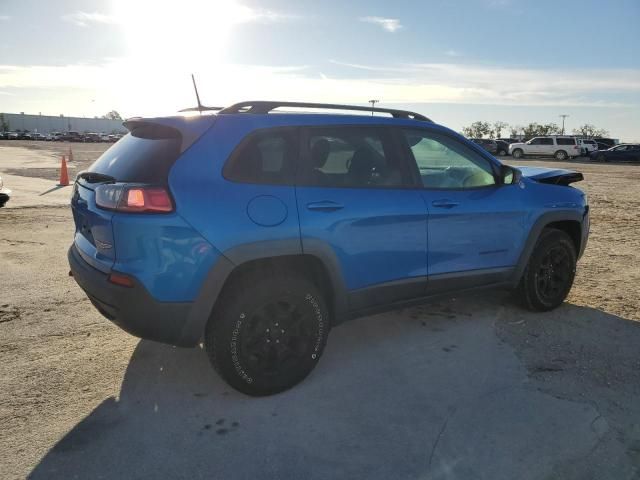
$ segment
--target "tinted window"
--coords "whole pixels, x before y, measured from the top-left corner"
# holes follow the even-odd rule
[[[541,140],[543,139],[539,138],[535,138],[531,140],[530,140],[529,144],[534,145],[538,145],[542,144]]]
[[[460,142],[450,137],[431,132],[419,130],[404,130],[404,138],[419,170],[423,185],[428,188],[441,189],[452,189],[484,187],[495,184],[495,180],[490,162],[483,157]]]
[[[113,177],[122,182],[138,182],[162,184],[167,182],[168,174],[171,167],[180,154],[181,138],[177,131],[162,127],[147,126],[138,128],[121,139],[105,152],[89,167],[89,171],[105,174]]]
[[[307,160],[301,173],[299,183],[315,186],[365,188],[397,187],[411,184],[410,175],[407,169],[403,167],[401,157],[393,148],[390,135],[386,130],[377,128],[329,128],[309,129],[306,154]]]
[[[551,138],[540,138],[540,144],[543,145],[554,145],[553,139]]]
[[[224,176],[229,180],[246,183],[271,184],[292,184],[296,152],[296,136],[292,130],[281,130],[255,133],[242,143],[239,149],[231,158],[224,169]]]
[[[576,140],[572,138],[557,138],[556,140],[558,145],[574,145],[576,144]]]

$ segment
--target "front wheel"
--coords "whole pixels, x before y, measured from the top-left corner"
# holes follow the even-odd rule
[[[304,379],[313,369],[319,360],[325,346],[330,327],[328,311],[321,293],[317,287],[305,278],[298,275],[276,276],[267,273],[246,275],[226,287],[209,321],[205,334],[205,348],[214,367],[228,384],[239,391],[252,396],[270,395],[289,389]]]
[[[522,158],[524,157],[523,152],[521,149],[514,149],[512,153],[513,158],[518,159]]]
[[[566,152],[563,150],[559,150],[554,155],[557,160],[566,160],[568,156]]]
[[[571,289],[575,275],[577,258],[575,247],[570,237],[563,231],[555,229],[545,229],[540,236],[524,272],[518,289],[519,297],[526,308],[533,311],[547,311],[555,308],[562,304]]]
[[[501,149],[498,151],[498,155],[501,156],[506,156],[507,154],[507,152],[503,149]]]

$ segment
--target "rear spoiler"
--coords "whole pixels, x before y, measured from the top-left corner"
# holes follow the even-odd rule
[[[181,146],[180,153],[184,152],[210,128],[212,127],[216,120],[216,116],[197,116],[190,117],[176,116],[172,117],[142,118],[138,117],[129,118],[123,122],[123,126],[129,130],[132,135],[144,138],[170,138],[179,137],[181,140]]]

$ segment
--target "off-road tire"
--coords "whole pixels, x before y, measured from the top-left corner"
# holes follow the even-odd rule
[[[566,151],[562,150],[559,150],[555,152],[554,157],[558,160],[563,161],[568,159],[568,155]]]
[[[524,153],[522,149],[514,149],[512,153],[513,158],[517,159],[524,158]]]
[[[516,293],[523,305],[528,309],[534,311],[549,311],[561,305],[566,298],[572,286],[575,275],[577,258],[575,246],[568,234],[563,231],[555,229],[544,229],[539,238],[527,264]],[[563,264],[550,267],[550,272],[548,262],[556,255],[563,257]],[[553,284],[548,282],[554,282],[558,287],[546,289],[545,287]],[[559,257],[555,257],[557,261]]]
[[[330,327],[329,313],[321,291],[311,282],[302,276],[294,273],[290,275],[263,272],[259,274],[248,274],[234,280],[223,291],[208,322],[205,334],[205,349],[213,366],[227,383],[240,392],[253,396],[263,396],[278,393],[291,388],[303,380],[316,366],[325,347]]]

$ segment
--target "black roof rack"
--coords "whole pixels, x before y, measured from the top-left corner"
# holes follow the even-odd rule
[[[363,106],[334,104],[300,102],[258,101],[244,101],[225,108],[219,111],[219,114],[233,114],[238,113],[261,114],[266,114],[275,109],[281,107],[312,108],[319,109],[344,110],[370,112],[387,113],[391,115],[395,118],[411,119],[429,122],[433,122],[430,119],[418,113],[404,110],[381,108],[377,107],[375,108]]]

